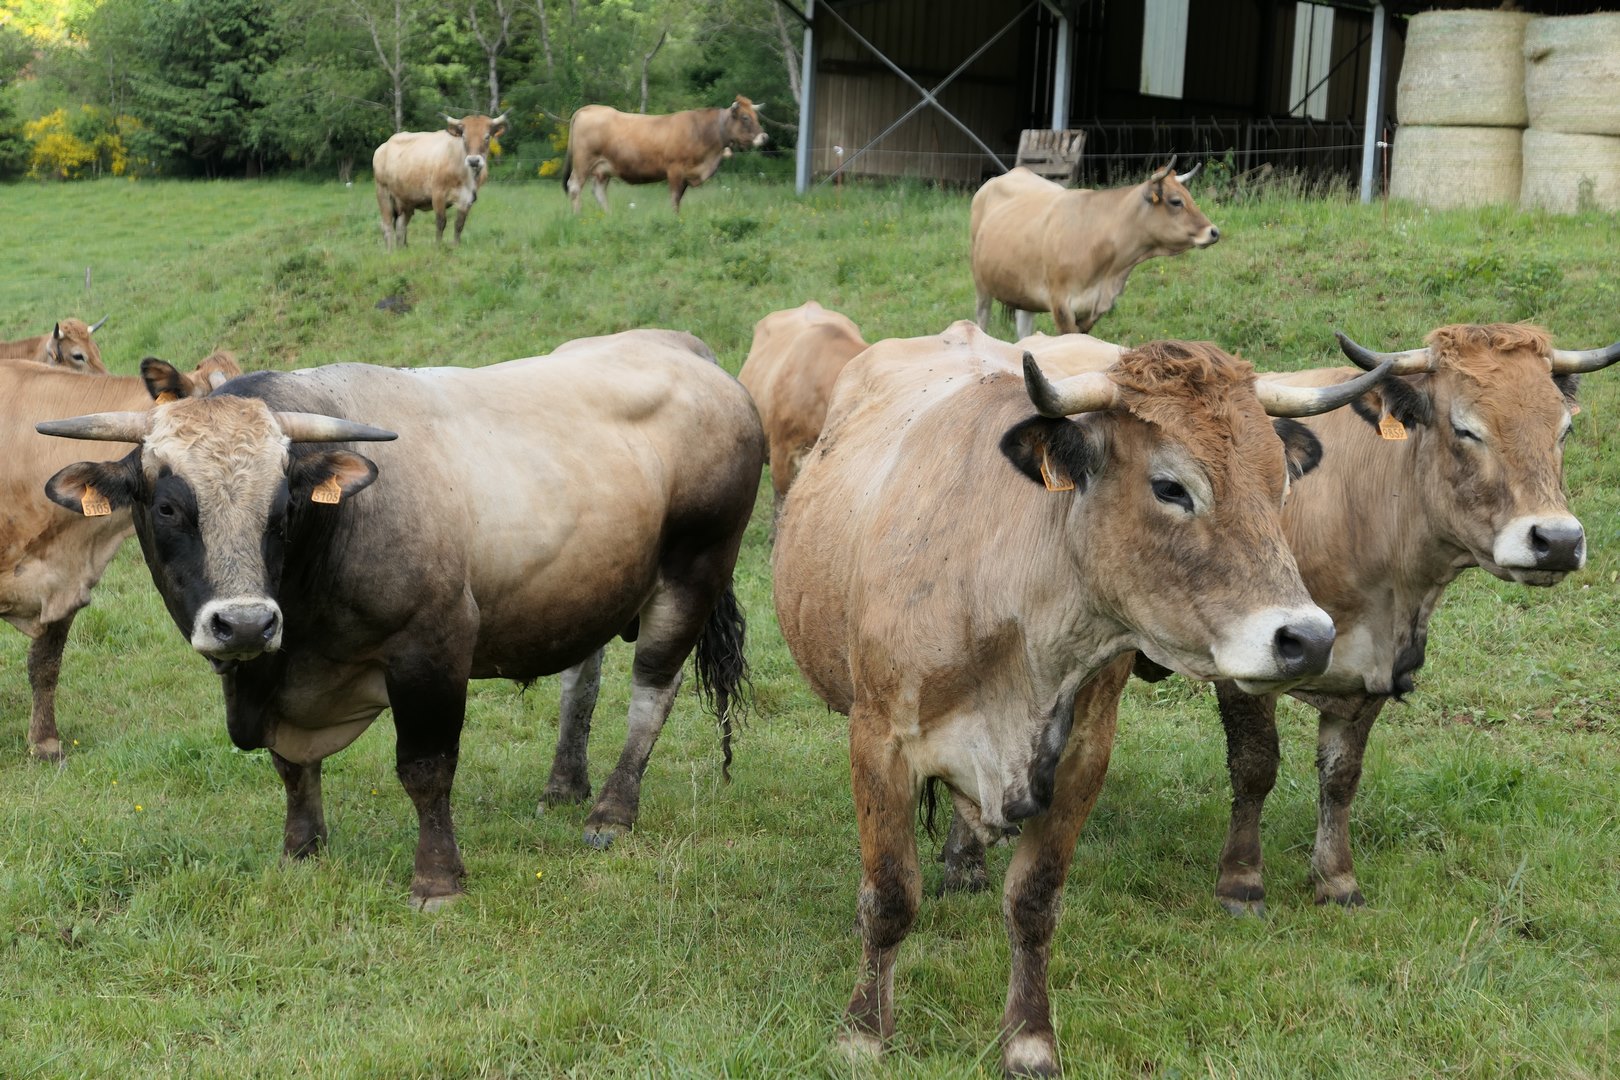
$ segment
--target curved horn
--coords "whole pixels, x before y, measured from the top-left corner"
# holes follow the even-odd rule
[[[1620,341],[1605,348],[1580,351],[1554,349],[1551,355],[1551,369],[1554,374],[1572,374],[1596,371],[1620,361]]]
[[[141,443],[150,429],[150,413],[143,411],[129,411],[92,414],[71,418],[43,422],[36,425],[36,430],[41,434],[82,440]]]
[[[1054,384],[1043,374],[1031,353],[1027,351],[1023,355],[1023,366],[1027,392],[1038,413],[1049,418],[1061,418],[1081,413],[1111,408],[1119,404],[1119,387],[1105,372],[1089,372],[1063,379]]]
[[[1177,180],[1184,185],[1197,175],[1204,163],[1200,162],[1185,174],[1177,174]]]
[[[456,118],[447,113],[441,112],[439,115],[449,124],[454,125],[461,124],[462,120]]]
[[[1393,375],[1406,375],[1432,372],[1436,370],[1436,359],[1427,348],[1416,349],[1390,353],[1382,353],[1368,349],[1360,345],[1341,332],[1336,331],[1335,336],[1344,354],[1354,363],[1365,370],[1374,370],[1387,359],[1394,362]]]
[[[1372,370],[1345,382],[1323,387],[1306,387],[1292,386],[1272,380],[1257,380],[1255,386],[1256,394],[1265,410],[1270,416],[1287,417],[1301,417],[1327,412],[1347,404],[1364,394],[1394,371],[1395,363],[1394,358],[1386,358]]]
[[[392,441],[398,437],[396,433],[344,419],[317,414],[297,412],[273,412],[273,416],[283,434],[293,443],[311,442]]]
[[[216,370],[209,373],[207,379],[211,390],[216,390],[225,384],[229,380],[230,376],[221,371]]]
[[[110,314],[104,316],[102,319],[92,325],[88,329],[89,333],[93,335],[98,330],[105,324],[110,316]]]
[[[504,124],[506,123],[508,113],[504,110],[503,113],[491,118],[491,125]]]

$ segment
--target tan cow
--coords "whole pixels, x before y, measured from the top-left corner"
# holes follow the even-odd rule
[[[382,228],[388,250],[407,245],[407,228],[415,210],[432,208],[436,223],[436,243],[441,243],[447,220],[447,207],[457,207],[454,237],[457,246],[471,207],[488,175],[489,142],[505,130],[506,114],[494,118],[475,113],[459,120],[445,115],[446,129],[437,131],[396,133],[373,153],[373,170]]]
[[[849,360],[868,347],[856,324],[840,313],[829,311],[813,300],[797,308],[773,312],[756,323],[752,346],[738,377],[755,400],[768,441],[771,478],[778,508],[802,462],[820,433],[836,379]]]
[[[0,360],[21,360],[35,362],[78,372],[105,374],[107,370],[100,357],[99,349],[92,337],[107,321],[106,317],[93,324],[87,324],[76,317],[59,320],[50,332],[33,337],[9,342],[0,342]]]
[[[1255,692],[1281,688],[1326,669],[1334,634],[1330,619],[1308,597],[1279,525],[1288,484],[1319,456],[1316,441],[1302,425],[1266,414],[1302,415],[1347,403],[1387,374],[1388,367],[1339,387],[1304,391],[1256,383],[1251,367],[1206,343],[1160,342],[1127,352],[1109,369],[1050,383],[1030,356],[960,322],[937,337],[879,342],[849,362],[838,382],[823,432],[785,502],[774,555],[776,609],[783,636],[811,687],[832,707],[850,715],[852,780],[864,870],[857,905],[864,960],[846,1016],[846,1048],[874,1052],[893,1032],[893,975],[898,948],[913,922],[921,892],[914,824],[919,791],[936,778],[973,809],[978,831],[997,836],[1023,823],[1003,895],[1013,962],[1002,1026],[1006,1071],[1043,1076],[1056,1071],[1056,1048],[1047,999],[1047,962],[1064,882],[1080,828],[1096,799],[1110,754],[1117,704],[1134,648],[1198,678],[1236,678]]]
[[[27,661],[33,700],[29,737],[30,751],[39,758],[58,761],[63,754],[55,718],[55,695],[65,641],[76,613],[89,603],[91,592],[131,528],[130,514],[124,509],[85,518],[52,504],[44,494],[44,484],[58,469],[84,456],[83,448],[39,437],[33,428],[37,422],[75,416],[86,411],[146,409],[155,397],[201,396],[241,371],[229,353],[214,353],[187,376],[151,357],[142,362],[143,377],[101,376],[93,378],[30,364],[0,364],[0,433],[0,563],[0,616],[32,639]],[[105,458],[120,456],[119,448],[107,447]]]
[[[603,211],[607,211],[606,184],[611,177],[632,184],[668,182],[673,207],[677,213],[685,191],[710,179],[733,148],[759,148],[769,139],[761,128],[757,111],[765,106],[738,95],[730,106],[660,115],[626,114],[604,105],[588,105],[576,111],[569,125],[569,143],[560,176],[576,213],[580,211],[583,187],[587,178],[592,181],[594,194]]]
[[[1060,333],[1087,332],[1115,304],[1133,267],[1148,259],[1207,247],[1219,240],[1219,230],[1200,212],[1184,184],[1198,171],[1174,175],[1171,161],[1137,186],[1106,190],[1069,190],[1021,167],[986,182],[973,197],[970,221],[971,263],[977,298],[976,319],[981,328],[988,329],[993,300],[1014,309],[1018,337],[1030,335],[1035,311],[1050,311]]]

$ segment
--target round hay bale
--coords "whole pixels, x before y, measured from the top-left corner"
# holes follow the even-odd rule
[[[1525,13],[1493,11],[1439,11],[1417,14],[1410,19],[1397,94],[1397,117],[1401,124],[1464,126],[1523,127],[1526,123],[1523,52],[1526,26],[1534,17]]]
[[[1546,132],[1620,136],[1620,12],[1591,15],[1535,19],[1526,31],[1523,53],[1526,102],[1530,127]]]
[[[1544,209],[1558,213],[1571,213],[1588,209],[1611,211],[1620,210],[1620,137],[1543,132],[1532,128],[1523,133],[1523,174],[1521,204],[1526,209]]]
[[[1491,127],[1439,127],[1403,125],[1395,133],[1389,195],[1437,208],[1467,207],[1518,202],[1521,182],[1521,133],[1517,128]]]

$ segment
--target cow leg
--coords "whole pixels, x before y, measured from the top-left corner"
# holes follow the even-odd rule
[[[1078,333],[1081,329],[1072,311],[1064,304],[1059,304],[1052,309],[1052,314],[1059,335]]]
[[[1359,786],[1366,743],[1374,722],[1386,699],[1382,697],[1364,697],[1355,703],[1346,716],[1331,716],[1325,711],[1320,715],[1317,757],[1319,776],[1318,828],[1311,861],[1317,904],[1333,902],[1350,908],[1366,903],[1354,875],[1349,836],[1349,809]]]
[[[941,895],[954,892],[978,893],[987,890],[986,846],[981,833],[974,824],[978,817],[977,807],[963,797],[952,791],[953,814],[948,835],[939,857],[944,866],[944,874],[940,889]]]
[[[608,178],[604,175],[597,174],[592,176],[593,192],[595,199],[605,214],[609,209],[606,192],[607,188]]]
[[[917,787],[909,764],[891,734],[889,718],[884,711],[858,702],[851,713],[851,768],[863,872],[857,899],[857,927],[863,944],[859,977],[846,1011],[840,1045],[852,1057],[877,1055],[894,1032],[893,979],[899,945],[912,927],[920,902],[921,884],[913,822],[916,814]]]
[[[436,228],[436,246],[442,246],[443,236],[447,222],[447,202],[442,194],[435,194],[432,205],[435,216]]]
[[[461,896],[465,872],[454,835],[450,798],[459,752],[459,739],[465,716],[467,677],[465,672],[446,672],[443,653],[428,653],[393,661],[387,674],[387,688],[396,726],[396,773],[416,808],[420,822],[411,889],[411,906],[424,911],[433,910]]]
[[[30,753],[38,759],[49,762],[60,762],[64,755],[56,723],[55,700],[63,655],[69,631],[77,611],[54,622],[45,624],[40,635],[31,642],[27,658],[27,668],[32,697],[32,710],[29,729]]]
[[[1033,322],[1035,316],[1034,312],[1021,309],[1014,309],[1014,319],[1017,338],[1021,340],[1031,335],[1034,328]]]
[[[587,750],[591,722],[598,696],[603,649],[598,649],[592,656],[562,673],[562,689],[559,713],[559,738],[550,776],[541,798],[541,809],[551,806],[584,802],[591,794],[588,769]]]
[[[314,855],[325,845],[328,835],[324,817],[321,784],[321,762],[303,765],[289,761],[271,750],[270,755],[274,766],[284,785],[287,799],[287,814],[284,829],[284,858],[301,859]]]
[[[1131,670],[1132,654],[1125,654],[1101,670],[1075,697],[1073,730],[1055,778],[1052,803],[1047,811],[1026,822],[1008,870],[1004,887],[1003,912],[1011,949],[1011,970],[1001,1030],[1003,1071],[1008,1076],[1056,1076],[1059,1072],[1048,992],[1048,970],[1051,942],[1060,913],[1063,888],[1079,834],[1100,793],[1109,762],[1116,729],[1118,702]]]
[[[459,207],[455,222],[454,241],[455,246],[459,246],[463,230],[467,219],[470,213],[471,205],[470,202],[467,206]]]
[[[409,206],[401,206],[396,221],[396,228],[397,247],[407,247],[407,233],[409,224],[415,212],[414,208]]]
[[[391,252],[395,245],[395,238],[394,234],[397,220],[397,212],[394,207],[392,198],[380,185],[376,192],[386,250]]]
[[[990,328],[990,321],[992,314],[993,298],[986,292],[978,288],[976,282],[976,297],[975,320],[980,329],[988,332]]]
[[[681,201],[688,186],[684,176],[670,175],[668,181],[673,211],[679,213]]]
[[[1253,696],[1240,691],[1232,682],[1215,683],[1222,723],[1226,731],[1228,767],[1232,786],[1232,807],[1228,834],[1220,856],[1215,899],[1232,915],[1263,915],[1265,892],[1262,877],[1261,818],[1264,803],[1275,783],[1280,755],[1275,719],[1276,695]]]

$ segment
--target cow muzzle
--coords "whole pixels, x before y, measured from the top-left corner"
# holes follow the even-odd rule
[[[1221,236],[1219,228],[1211,224],[1194,239],[1194,246],[1200,249],[1207,248],[1217,243]]]
[[[484,157],[477,155],[470,155],[465,158],[465,162],[468,168],[475,174],[480,173],[486,166],[486,161]]]
[[[1233,679],[1245,692],[1254,693],[1279,689],[1322,674],[1328,669],[1336,631],[1329,616],[1317,606],[1299,608],[1273,608],[1254,614],[1243,620],[1212,649],[1218,678]]]
[[[764,146],[769,140],[769,136],[763,131],[752,138],[751,146],[756,149]]]
[[[282,638],[283,622],[279,605],[266,598],[238,597],[225,600],[208,601],[198,612],[191,637],[192,647],[211,661],[217,674],[227,672],[239,661],[254,659],[265,653],[278,651]]]
[[[1577,519],[1568,515],[1543,515],[1517,518],[1500,531],[1495,541],[1489,562],[1481,561],[1485,568],[1498,577],[1528,585],[1545,586],[1556,584],[1568,573],[1583,568],[1586,558],[1585,532]]]

